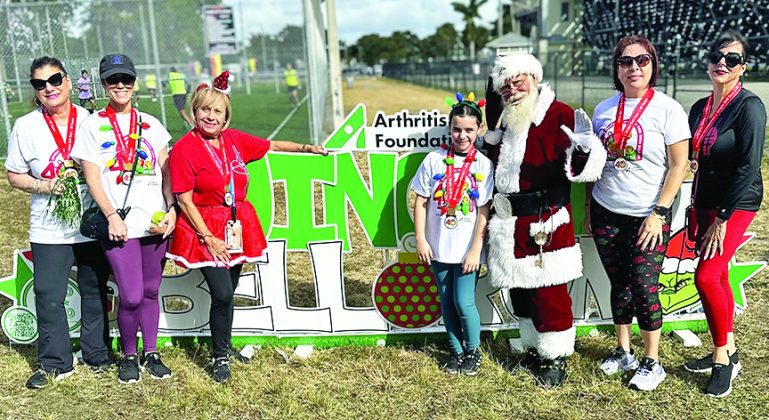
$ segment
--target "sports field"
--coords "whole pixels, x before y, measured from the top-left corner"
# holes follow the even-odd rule
[[[746,284],[750,308],[735,321],[744,369],[736,381],[733,393],[727,399],[710,399],[700,392],[708,377],[685,372],[680,366],[688,357],[705,355],[707,348],[687,349],[670,337],[663,337],[660,353],[669,378],[653,393],[642,393],[626,389],[627,377],[604,378],[596,367],[614,344],[606,334],[578,338],[575,355],[569,360],[569,380],[560,389],[541,390],[530,376],[514,369],[519,357],[510,353],[505,342],[483,336],[484,361],[478,377],[447,377],[438,367],[449,355],[442,345],[402,346],[317,350],[309,360],[290,359],[289,363],[274,348],[259,349],[250,365],[234,365],[232,383],[218,387],[203,372],[210,351],[204,347],[168,347],[163,350],[164,359],[174,372],[174,378],[162,382],[146,379],[134,386],[118,385],[115,371],[98,376],[79,366],[75,375],[42,391],[30,391],[23,387],[35,361],[35,350],[29,346],[9,346],[3,336],[0,348],[0,418],[90,418],[105,417],[148,418],[231,418],[235,417],[316,418],[598,418],[602,419],[647,418],[769,418],[769,274],[766,270]],[[397,110],[444,109],[447,93],[392,81],[359,79],[353,89],[343,92],[347,111],[360,101],[370,109]],[[0,215],[0,275],[12,272],[11,250],[27,246],[28,196],[10,189],[6,182],[0,182]],[[354,252],[346,256],[345,271],[349,305],[370,304],[370,284],[383,265],[383,253],[367,247],[356,218],[351,218]],[[270,117],[258,97],[233,96],[235,118],[231,126],[265,136],[283,119]],[[307,254],[299,253],[290,257],[291,304],[310,306],[314,301]],[[761,212],[751,229],[759,235],[737,254],[740,260],[765,260],[769,257],[769,218]],[[306,138],[306,110],[294,115],[302,124],[290,122],[277,138],[299,140]],[[640,348],[640,337],[633,337],[634,348]],[[711,339],[705,333],[699,337],[707,344]],[[769,170],[769,160],[764,161],[764,174]]]

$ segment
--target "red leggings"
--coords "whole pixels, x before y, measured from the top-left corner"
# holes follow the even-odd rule
[[[729,282],[728,265],[742,241],[745,232],[755,215],[753,211],[736,210],[727,222],[722,254],[707,260],[700,258],[695,274],[695,284],[700,296],[715,347],[721,347],[727,345],[727,333],[733,332],[734,298]],[[701,238],[715,219],[715,211],[697,209],[698,234]]]

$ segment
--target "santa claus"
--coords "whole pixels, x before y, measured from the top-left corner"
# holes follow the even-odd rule
[[[531,54],[510,54],[496,58],[487,94],[487,121],[491,131],[501,119],[500,127],[485,135],[487,153],[495,165],[496,194],[493,201],[495,212],[488,225],[489,241],[488,269],[492,286],[510,289],[510,298],[519,326],[522,343],[528,351],[523,364],[544,386],[559,386],[566,377],[566,360],[574,351],[575,332],[570,298],[566,283],[582,276],[582,261],[580,245],[576,243],[571,213],[570,194],[571,182],[593,182],[600,178],[607,155],[599,139],[593,135],[590,119],[582,110],[574,111],[567,105],[556,100],[553,90],[542,80],[543,70],[540,62]]]

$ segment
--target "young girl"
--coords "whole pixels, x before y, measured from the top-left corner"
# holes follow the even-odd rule
[[[417,254],[421,261],[430,262],[439,287],[443,320],[448,334],[453,356],[444,368],[448,374],[476,375],[481,364],[480,341],[480,319],[475,303],[475,291],[493,187],[493,172],[491,162],[483,155],[478,153],[474,145],[481,125],[483,100],[476,104],[471,93],[466,100],[457,94],[459,102],[453,106],[449,116],[452,146],[445,149],[441,148],[427,154],[410,186],[417,194],[414,214]]]

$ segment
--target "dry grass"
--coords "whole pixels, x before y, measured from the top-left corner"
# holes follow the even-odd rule
[[[596,365],[614,343],[607,334],[577,339],[577,353],[571,358],[567,383],[560,390],[540,390],[529,376],[512,368],[517,360],[506,348],[506,342],[484,338],[483,348],[485,357],[479,377],[447,377],[436,366],[448,356],[445,351],[433,345],[360,348],[354,347],[317,351],[309,361],[287,363],[272,349],[261,349],[250,366],[235,365],[232,384],[217,387],[203,372],[208,349],[195,347],[174,347],[164,349],[165,360],[174,371],[174,378],[167,381],[145,380],[136,386],[120,386],[114,372],[97,376],[78,366],[76,375],[43,391],[29,391],[22,388],[36,357],[30,346],[0,346],[0,417],[67,418],[125,417],[130,418],[213,418],[250,417],[289,418],[309,417],[326,418],[590,418],[769,418],[769,345],[769,278],[765,271],[746,285],[750,306],[735,322],[745,368],[735,384],[735,390],[728,399],[708,399],[699,391],[707,377],[687,373],[679,367],[686,358],[703,354],[707,349],[686,349],[671,338],[662,338],[661,355],[669,377],[654,393],[644,394],[626,389],[627,378],[603,378]],[[392,113],[401,109],[444,108],[443,98],[448,93],[382,80],[358,80],[354,89],[344,93],[348,108],[364,100],[370,109],[383,109]],[[349,304],[367,304],[371,282],[382,267],[382,253],[368,247],[356,218],[350,218],[354,252],[346,256],[345,269]],[[28,198],[0,182],[0,191],[6,198],[0,206],[4,219],[0,231],[0,271],[11,273],[11,249],[26,246]],[[289,265],[292,304],[307,304],[314,301],[306,252],[290,256]],[[769,217],[761,213],[752,227],[760,236],[740,252],[739,259],[766,259],[769,255]],[[634,347],[640,347],[640,339],[634,336]],[[769,170],[769,161],[764,162],[764,174]],[[277,218],[285,218],[284,210]]]

